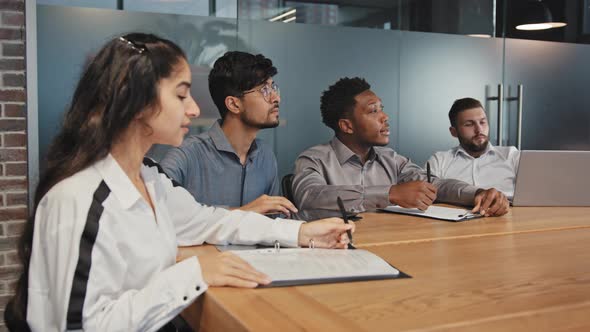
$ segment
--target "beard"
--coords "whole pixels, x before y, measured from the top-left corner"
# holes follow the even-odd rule
[[[278,105],[273,105],[267,112],[267,116],[265,120],[261,121],[257,120],[250,116],[251,112],[247,110],[241,114],[241,119],[243,123],[251,127],[259,129],[276,128],[279,124],[279,116],[276,117],[276,120],[270,118],[272,113],[276,108],[278,111]]]
[[[485,139],[482,143],[478,144],[474,142],[474,139],[468,139],[464,137],[460,136],[458,137],[461,146],[469,153],[469,152],[476,153],[484,151],[487,147],[489,142],[489,137],[485,135]]]

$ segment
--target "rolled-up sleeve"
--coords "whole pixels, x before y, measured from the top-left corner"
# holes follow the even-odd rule
[[[308,156],[302,155],[297,160],[295,166],[295,174],[293,182],[293,189],[295,202],[299,209],[319,209],[338,210],[337,197],[341,197],[347,208],[351,207],[362,210],[378,207],[384,207],[389,205],[389,191],[390,185],[369,186],[355,185],[336,185],[328,184],[325,172],[326,166],[319,160]]]
[[[432,183],[437,189],[437,202],[442,202],[451,204],[466,205],[473,205],[476,192],[481,188],[469,184],[459,180],[451,179],[441,179],[432,173]],[[395,156],[396,160],[393,161],[398,168],[398,183],[402,183],[412,181],[427,181],[427,175],[425,170],[412,162],[407,158],[397,154]]]
[[[436,201],[440,203],[445,203],[463,205],[472,205],[475,198],[475,194],[480,188],[459,180],[449,179],[441,179],[433,174],[432,177],[432,183],[437,189]],[[398,154],[395,154],[394,159],[389,162],[397,167],[397,183],[402,183],[412,181],[427,181],[427,176],[426,171],[419,166],[415,164],[407,158]]]
[[[374,157],[361,164],[359,157],[354,155],[338,140],[334,138],[331,143],[314,147],[301,154],[296,161],[293,188],[295,202],[300,210],[338,210],[336,197],[341,197],[347,209],[362,211],[390,206],[389,193],[391,186],[412,181],[427,181],[426,171],[407,158],[386,147],[374,147]],[[442,180],[433,176],[434,184],[438,191],[437,201],[454,204],[467,205],[473,204],[475,193],[479,188],[457,180]]]

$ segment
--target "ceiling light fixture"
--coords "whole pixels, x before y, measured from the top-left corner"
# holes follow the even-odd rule
[[[563,27],[567,25],[566,23],[562,22],[554,22],[552,15],[548,7],[540,0],[532,0],[528,2],[528,3],[522,18],[519,25],[515,26],[517,30],[523,30],[527,31],[536,30],[543,30],[547,29]]]
[[[481,38],[490,38],[493,37],[489,34],[467,34],[467,36]]]
[[[290,10],[274,17],[268,20],[271,22],[274,22],[291,15],[295,15],[296,13],[296,9],[291,9],[293,10]]]

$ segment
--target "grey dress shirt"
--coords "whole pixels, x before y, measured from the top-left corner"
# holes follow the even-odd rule
[[[216,122],[207,132],[186,138],[181,146],[170,150],[160,163],[167,175],[173,179],[189,191],[198,202],[209,205],[229,207],[237,207],[247,204],[264,194],[275,196],[279,194],[279,187],[276,158],[270,147],[263,143],[258,138],[253,142],[247,156],[245,165],[241,164],[239,157],[227,139],[220,126],[220,122]]]
[[[368,159],[363,166],[360,158],[338,139],[334,137],[329,143],[315,146],[302,153],[296,161],[293,183],[294,199],[299,209],[338,209],[335,197],[340,196],[345,203],[347,209],[362,211],[385,207],[392,204],[389,201],[389,190],[392,185],[417,180],[426,180],[426,172],[407,158],[398,154],[389,147],[372,147]],[[463,205],[472,205],[476,192],[479,188],[457,180],[442,180],[433,176],[433,184],[438,190],[437,201]]]

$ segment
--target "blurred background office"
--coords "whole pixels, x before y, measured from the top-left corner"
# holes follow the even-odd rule
[[[264,54],[274,60],[280,72],[276,79],[281,87],[281,127],[261,131],[261,136],[272,146],[278,158],[280,176],[289,173],[298,154],[308,147],[328,140],[333,133],[320,122],[319,99],[322,91],[342,76],[366,77],[385,104],[392,128],[391,146],[421,165],[433,151],[448,149],[457,144],[448,132],[447,112],[455,99],[468,96],[481,100],[486,108],[491,126],[491,140],[494,144],[517,145],[524,149],[590,150],[590,65],[590,0],[318,0],[296,1],[274,0],[14,0],[0,0],[0,301],[10,298],[19,268],[16,252],[17,241],[29,212],[28,207],[49,143],[57,131],[84,63],[109,38],[134,30],[152,32],[175,41],[187,52],[193,74],[193,94],[201,106],[203,115],[193,122],[192,132],[197,133],[207,129],[218,116],[208,93],[207,74],[216,58],[228,50],[240,50]],[[152,152],[157,159],[166,148],[158,147]],[[5,330],[0,319],[0,332]]]
[[[590,46],[584,45],[590,41],[590,1],[417,0],[355,0],[293,1],[267,0],[140,0],[82,1],[38,0],[36,8],[36,42],[31,45],[37,52],[38,78],[38,134],[29,132],[30,142],[39,142],[39,165],[43,168],[43,158],[49,142],[58,129],[61,117],[85,60],[107,39],[122,32],[135,30],[150,31],[178,42],[188,54],[194,76],[193,93],[203,112],[193,123],[193,134],[205,130],[219,116],[208,93],[207,74],[214,60],[228,50],[240,50],[267,55],[276,63],[280,73],[276,78],[281,88],[281,126],[277,129],[262,131],[260,136],[272,145],[277,156],[280,176],[290,172],[297,154],[310,146],[327,141],[333,133],[320,122],[319,101],[321,92],[342,76],[363,76],[371,83],[375,92],[382,98],[392,126],[391,147],[422,165],[433,151],[451,148],[457,143],[448,133],[447,111],[455,99],[467,96],[476,98],[485,103],[491,127],[490,141],[499,145],[518,145],[524,149],[590,149],[590,97],[585,91],[590,82]],[[152,154],[157,160],[166,148],[155,148]]]
[[[449,135],[447,113],[454,99],[470,96],[483,102],[490,120],[490,141],[498,145],[516,145],[524,149],[590,149],[590,94],[586,92],[590,83],[590,0],[317,0],[295,1],[271,0],[113,0],[88,1],[36,0],[36,37],[27,41],[27,46],[35,48],[38,79],[38,131],[29,131],[29,155],[37,153],[38,166],[30,164],[30,173],[43,168],[43,159],[50,141],[57,131],[62,116],[84,63],[104,41],[123,32],[139,30],[154,33],[177,42],[187,53],[193,74],[193,93],[202,110],[201,117],[194,120],[192,132],[197,133],[207,129],[219,115],[208,93],[207,75],[214,61],[227,50],[241,50],[265,55],[274,61],[279,70],[276,80],[281,88],[281,127],[262,131],[260,136],[271,145],[278,159],[280,176],[292,171],[293,162],[299,153],[308,147],[329,140],[333,133],[320,121],[319,102],[321,92],[342,76],[364,76],[383,100],[392,128],[391,147],[422,165],[434,151],[450,149],[457,141]],[[167,148],[158,146],[151,153],[157,160]]]

